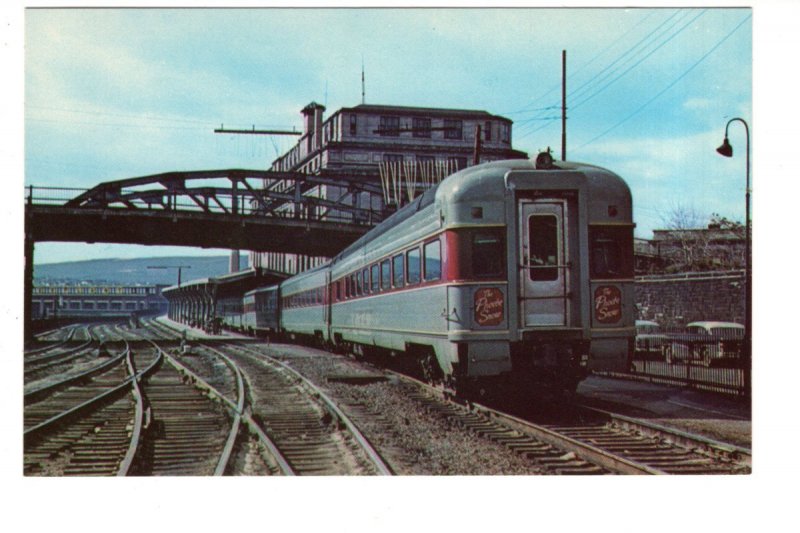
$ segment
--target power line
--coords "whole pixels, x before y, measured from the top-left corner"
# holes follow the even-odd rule
[[[659,43],[648,53],[620,74],[590,95],[577,103],[569,106],[569,110],[574,110],[591,100],[602,92],[615,82],[639,65],[673,40],[694,22],[708,11],[703,9],[700,13],[684,24],[676,31]],[[617,63],[625,56],[630,54],[646,39],[642,39],[626,51],[602,72],[606,70],[612,65]],[[554,120],[550,120],[538,127],[523,134],[521,138],[537,132],[551,125]],[[680,23],[680,20],[671,25],[658,35],[657,39]],[[661,23],[656,30],[657,30],[674,17],[677,13],[674,14]],[[569,95],[572,99],[580,89],[576,89],[577,90]],[[606,76],[601,79],[608,78]]]
[[[591,100],[621,78],[650,57],[657,51],[659,50],[674,39],[700,17],[704,15],[707,10],[703,10],[696,16],[690,20],[674,33],[647,54],[616,77],[589,96],[571,106],[572,111]]]
[[[718,48],[729,38],[746,22],[752,17],[749,14],[726,35],[698,60],[687,69],[677,78],[667,86],[627,116],[602,133],[580,146],[579,149],[584,147],[604,136],[626,122],[641,111],[651,103],[670,89],[693,70]]]
[[[647,36],[641,39],[622,54],[593,78],[568,95],[571,100],[581,93],[584,88],[600,83],[619,70],[617,69],[611,70],[607,75],[601,75],[622,60],[620,67],[633,59],[639,52],[640,45],[646,43],[642,49],[646,49],[652,42],[658,40],[683,20],[679,19],[661,31],[661,28],[681,12],[677,11],[658,25],[655,29],[650,31]],[[575,104],[569,106],[569,110],[574,110],[592,99],[644,61],[680,34],[693,22],[708,10],[704,10],[666,39],[660,42],[653,50],[602,87],[587,97]],[[532,134],[550,125],[552,120],[525,134]]]
[[[579,67],[570,74],[568,79],[571,80],[605,53],[634,30],[645,22],[649,18],[657,11],[650,11],[630,28],[621,35],[592,58]],[[542,99],[560,87],[561,83],[556,83],[526,106],[515,111],[501,112],[500,115],[512,115],[526,112],[547,110],[560,108],[559,104],[531,109],[530,106]]]

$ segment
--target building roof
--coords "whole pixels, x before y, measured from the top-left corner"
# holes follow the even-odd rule
[[[511,123],[510,119],[497,115],[493,115],[483,110],[450,109],[446,108],[435,108],[404,106],[369,104],[362,104],[349,108],[342,108],[335,113],[344,111],[362,113],[393,113],[409,115],[452,117],[460,117],[474,119],[487,119],[489,118],[502,120]]]

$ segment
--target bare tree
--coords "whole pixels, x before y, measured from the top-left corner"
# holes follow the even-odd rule
[[[659,255],[669,262],[668,271],[689,271],[726,270],[740,268],[744,265],[744,228],[741,223],[729,220],[717,214],[713,214],[709,217],[702,215],[692,206],[675,205],[662,218],[665,229],[654,231],[654,239]]]

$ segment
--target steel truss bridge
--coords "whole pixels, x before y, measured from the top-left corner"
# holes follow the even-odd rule
[[[26,210],[26,241],[37,242],[48,241],[99,242],[156,245],[173,245],[283,252],[320,256],[333,256],[387,216],[386,210],[360,206],[383,206],[383,192],[377,176],[327,173],[312,175],[290,172],[238,169],[172,172],[102,183],[88,190],[31,186],[27,189]]]

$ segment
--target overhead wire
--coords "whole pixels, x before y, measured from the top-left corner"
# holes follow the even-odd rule
[[[753,16],[749,15],[740,22],[727,34],[721,39],[707,52],[664,88],[641,105],[635,110],[624,118],[600,134],[578,147],[578,149],[582,148],[596,141],[626,122],[636,115],[658,98],[665,93],[691,72],[715,51],[737,31],[746,22]]]
[[[610,49],[627,36],[633,31],[640,26],[649,18],[657,12],[654,10],[650,11],[630,28],[624,32],[597,54],[577,68],[568,74],[568,79],[572,79],[582,71],[593,63]],[[531,109],[530,106],[541,100],[560,87],[561,82],[555,84],[539,96],[533,99],[533,101],[521,109],[514,111],[501,112],[502,115],[513,115],[525,112],[538,111],[559,108],[559,104]]]
[[[664,20],[654,29],[649,31],[648,35],[630,47],[612,62],[599,72],[596,76],[568,94],[568,98],[572,99],[582,91],[586,91],[588,87],[601,83],[616,72],[624,65],[635,59],[637,55],[645,51],[655,41],[659,39],[686,19],[685,11],[679,11],[672,14]],[[703,10],[690,20],[682,25],[678,30],[656,44],[652,50],[610,81],[579,102],[569,106],[569,110],[574,110],[595,97],[647,59],[674,39],[708,10]],[[562,117],[555,117],[532,129],[524,127],[520,130],[520,134],[515,135],[518,139],[526,137],[549,126]],[[622,62],[619,68],[611,70],[608,74],[604,74],[615,65]],[[672,21],[680,12],[681,16],[676,20]],[[525,120],[525,125],[532,121]],[[539,120],[543,120],[539,117],[533,117]]]

